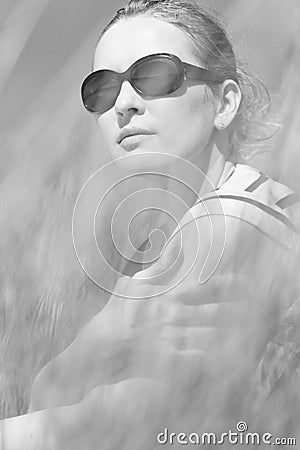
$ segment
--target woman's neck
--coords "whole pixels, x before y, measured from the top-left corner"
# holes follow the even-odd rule
[[[165,192],[164,196],[167,201],[171,193],[179,197],[185,204],[187,208],[191,208],[198,199],[208,193],[217,188],[220,181],[224,174],[232,164],[226,161],[226,154],[220,151],[217,145],[214,142],[207,151],[194,155],[186,160],[179,160],[178,164],[174,165],[169,168],[170,177],[163,178]]]
[[[145,226],[142,233],[147,240],[149,230],[158,229],[164,232],[167,239],[170,236],[179,222],[185,214],[196,202],[201,197],[215,189],[222,178],[226,177],[225,173],[231,168],[232,164],[226,161],[225,155],[220,151],[218,145],[214,144],[211,145],[210,149],[186,160],[179,158],[177,163],[159,170],[166,176],[157,176],[153,175],[145,180],[146,186],[149,190],[145,191],[143,206],[147,209],[147,194],[151,205],[155,203],[157,211],[151,209],[145,212],[144,220],[141,220]]]

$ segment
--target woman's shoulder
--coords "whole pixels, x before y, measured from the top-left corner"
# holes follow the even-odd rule
[[[250,198],[255,199],[259,202],[281,211],[284,211],[284,214],[288,214],[288,208],[299,201],[296,194],[287,186],[284,183],[277,181],[271,177],[255,168],[245,164],[237,163],[226,181],[216,189],[220,196],[233,194],[238,200],[242,201]]]
[[[248,227],[253,228],[277,240],[284,241],[285,244],[292,239],[298,239],[298,229],[296,224],[299,213],[300,202],[297,196],[289,187],[282,183],[275,180],[264,173],[254,168],[247,165],[238,163],[234,165],[226,180],[213,191],[203,197],[193,206],[194,210],[207,209],[213,218],[215,208],[221,210],[234,233],[239,228],[245,228],[245,223]],[[230,227],[228,226],[226,231],[230,233]]]
[[[245,262],[245,254],[249,261],[248,268],[258,258],[259,250],[264,259],[269,255],[282,254],[282,248],[295,254],[299,248],[299,237],[297,229],[291,217],[291,213],[294,207],[299,204],[295,195],[292,190],[283,184],[274,180],[256,169],[242,164],[235,164],[226,175],[222,183],[214,190],[199,199],[185,214],[169,239],[162,255],[157,262],[148,269],[151,275],[161,267],[173,269],[167,270],[173,283],[174,277],[181,278],[183,273],[192,278],[200,274],[204,280],[218,267],[222,273],[233,265],[235,269]],[[146,273],[142,271],[133,278],[140,278]],[[165,274],[161,283],[167,283]]]

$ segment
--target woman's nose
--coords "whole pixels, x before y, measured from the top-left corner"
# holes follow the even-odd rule
[[[145,109],[144,100],[134,89],[128,81],[123,81],[120,92],[116,100],[115,107],[115,111],[118,118],[125,120],[132,117],[134,114],[140,115],[144,113]]]

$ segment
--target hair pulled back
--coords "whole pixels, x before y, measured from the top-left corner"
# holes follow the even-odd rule
[[[268,91],[260,80],[243,67],[241,63],[237,64],[232,45],[228,37],[224,26],[217,17],[215,11],[211,11],[208,7],[200,5],[192,1],[172,0],[130,0],[127,5],[117,11],[115,15],[103,31],[101,36],[114,24],[120,20],[142,15],[156,18],[172,24],[182,30],[190,40],[193,48],[202,64],[207,68],[226,75],[226,79],[237,79],[242,95],[242,100],[231,130],[230,139],[233,155],[246,159],[260,148],[259,142],[269,138],[267,130],[275,125],[266,120],[270,109],[270,96]],[[220,94],[220,86],[208,83],[209,92],[216,97]]]

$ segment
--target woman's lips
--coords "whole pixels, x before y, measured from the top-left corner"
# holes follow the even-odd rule
[[[120,144],[121,144],[124,139],[127,138],[134,136],[146,135],[150,135],[154,133],[153,132],[147,129],[140,128],[136,127],[131,127],[129,128],[123,128],[120,132],[117,139],[117,143]]]
[[[148,136],[144,134],[137,134],[135,135],[128,136],[124,138],[123,138],[121,142],[120,141],[120,146],[126,150],[127,151],[131,151],[136,149],[144,139],[145,138]]]

